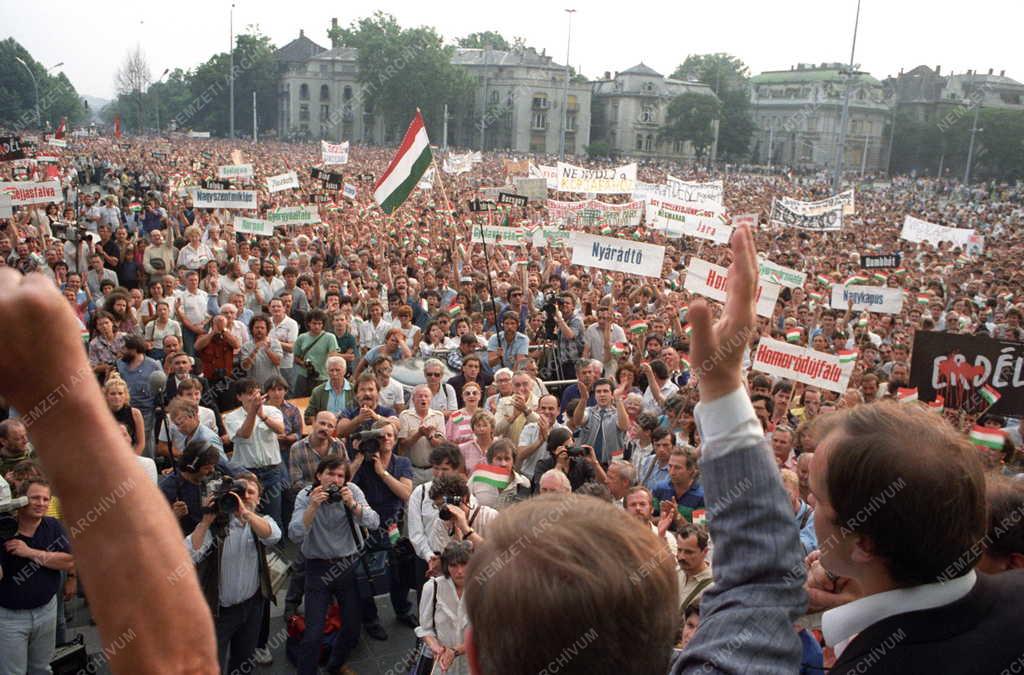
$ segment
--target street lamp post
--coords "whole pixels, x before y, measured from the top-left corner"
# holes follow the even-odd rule
[[[969,186],[975,143],[975,138],[978,131],[978,125],[979,113],[981,106],[981,100],[975,101],[975,106],[970,137],[969,146],[964,175],[964,186],[967,187]],[[972,74],[972,86],[974,78]],[[974,94],[973,87],[972,88],[972,94]]]
[[[229,15],[229,116],[229,138],[234,139],[234,67],[233,52],[234,45],[233,28],[233,11],[236,4],[232,3]]]
[[[854,61],[857,33],[859,24],[860,0],[858,0],[855,21],[849,66],[841,116],[838,142],[835,155],[835,171],[833,179],[833,193],[837,194],[841,191],[842,172],[849,115],[849,105],[853,75]]]
[[[565,155],[565,148],[568,117],[568,92],[570,76],[570,68],[569,64],[570,56],[572,15],[577,11],[574,9],[567,9],[563,10],[569,15],[567,38],[566,66],[566,74],[563,92],[559,154],[560,161],[564,161]]]
[[[159,113],[160,109],[159,94],[159,86],[154,93],[155,97],[156,119],[156,130],[158,136],[161,129]],[[166,68],[156,82],[155,85],[159,85],[163,79],[169,72],[169,68]]]
[[[24,60],[20,57],[16,56],[15,58],[26,70],[29,74],[33,84],[35,97],[35,104],[37,127],[41,129],[42,127],[42,123],[39,102],[38,88],[36,79],[32,70]]]

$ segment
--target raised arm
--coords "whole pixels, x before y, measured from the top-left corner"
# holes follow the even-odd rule
[[[79,343],[77,321],[54,284],[40,273],[22,277],[13,269],[0,269],[0,339],[6,348],[0,352],[0,394],[24,415],[32,441],[61,500],[76,566],[89,588],[90,603],[104,643],[122,646],[109,654],[114,673],[217,673],[218,669],[212,618],[197,583],[193,564],[181,540],[179,527],[161,493],[146,475],[116,427]],[[133,602],[124,602],[124,584],[128,579],[133,590]],[[94,520],[90,514],[113,499],[113,505]]]

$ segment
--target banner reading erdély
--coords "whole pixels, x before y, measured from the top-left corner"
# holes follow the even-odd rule
[[[977,234],[973,229],[966,229],[944,226],[932,223],[907,215],[899,238],[915,243],[925,242],[935,245],[945,242],[949,242],[957,246],[965,248],[972,242],[971,238]]]
[[[687,291],[699,294],[722,303],[726,301],[726,293],[728,274],[728,269],[695,257],[691,257],[686,272],[684,287]],[[773,314],[780,290],[780,286],[764,279],[759,279],[756,295],[756,311],[758,315],[770,318]]]
[[[248,179],[254,177],[254,169],[252,164],[239,164],[235,165],[226,165],[218,167],[218,178],[227,180],[234,179]]]
[[[785,207],[804,215],[821,215],[830,211],[837,205],[842,205],[844,217],[855,214],[855,192],[852,188],[848,190],[823,200],[807,202],[784,196],[779,199]]]
[[[332,144],[325,141],[321,141],[321,146],[322,162],[327,165],[336,164],[344,164],[348,163],[349,145],[348,141],[337,144]]]
[[[44,182],[0,182],[0,192],[9,198],[11,206],[20,206],[36,204],[43,204],[52,202],[59,203],[65,201],[59,180],[52,180]]]
[[[752,358],[752,368],[770,375],[781,377],[844,394],[855,363],[840,364],[839,357],[762,336]]]
[[[816,214],[804,214],[788,207],[777,199],[773,199],[769,222],[774,225],[813,231],[834,231],[842,229],[843,213],[843,205],[837,204],[827,211]]]
[[[721,207],[712,203],[684,202],[670,198],[652,198],[647,201],[646,218],[652,229],[665,230],[667,237],[676,238],[686,235],[713,241],[720,244],[725,244],[729,242],[733,229],[729,224],[725,223],[721,216]]]
[[[861,268],[867,270],[897,268],[900,267],[902,260],[902,254],[899,252],[889,254],[869,255],[861,255],[860,260]]]
[[[633,163],[613,168],[586,168],[561,162],[557,163],[558,179],[557,190],[565,192],[579,192],[597,194],[618,194],[631,193],[635,187],[637,172],[637,164]]]
[[[627,240],[590,234],[575,231],[570,235],[569,242],[572,247],[572,263],[589,267],[593,267],[630,274],[660,278],[662,274],[662,265],[666,249],[662,246]]]
[[[195,208],[210,208],[257,209],[257,192],[250,190],[210,190],[194,188],[191,192]]]
[[[267,178],[268,192],[273,193],[281,191],[300,187],[298,177],[296,171],[291,171],[286,173],[273,176]]]
[[[288,225],[315,224],[321,222],[319,214],[319,208],[315,205],[304,205],[300,206],[281,207],[267,213],[267,220],[274,224],[283,225]]]
[[[259,236],[272,236],[274,233],[274,224],[266,220],[242,217],[234,218],[234,227],[236,232],[253,234]]]
[[[760,278],[785,287],[794,288],[802,287],[806,280],[806,273],[801,272],[775,263],[763,258],[759,258],[759,272]]]
[[[1020,415],[1024,407],[1024,343],[1000,340],[982,336],[918,330],[914,336],[910,377],[911,386],[918,388],[920,401],[933,401],[937,395],[943,395],[946,408],[956,408],[978,413],[988,405],[980,398],[980,392],[987,384],[1001,395],[989,412],[998,415]]]
[[[898,314],[902,309],[904,293],[902,289],[876,286],[833,284],[832,289],[830,307],[834,309],[847,310],[849,301],[853,301],[852,310],[857,311],[866,311],[890,314]]]

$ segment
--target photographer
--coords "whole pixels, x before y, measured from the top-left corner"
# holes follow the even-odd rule
[[[429,495],[438,511],[438,518],[430,535],[432,551],[443,551],[449,542],[456,541],[467,541],[478,547],[482,544],[492,521],[498,516],[498,511],[490,507],[481,505],[471,494],[465,477],[457,472],[440,476],[432,482]]]
[[[430,498],[430,491],[433,481],[429,481],[415,487],[408,502],[408,535],[417,555],[416,568],[416,576],[421,587],[428,575],[432,576],[438,574],[439,554],[432,547],[432,538],[433,528],[438,519],[438,509]],[[447,474],[464,473],[464,459],[458,448],[454,444],[446,443],[432,449],[430,456],[433,480]]]
[[[407,596],[410,588],[399,579],[397,566],[388,562],[393,546],[392,534],[397,538],[404,515],[405,508],[413,488],[413,471],[409,458],[394,454],[397,442],[395,427],[389,421],[383,420],[375,423],[370,437],[353,436],[349,454],[354,483],[365,493],[367,502],[379,515],[380,527],[369,532],[367,544],[368,562],[371,572],[382,571],[386,564],[388,569],[391,603],[399,622],[414,628],[417,623]],[[362,599],[362,616],[367,633],[376,640],[387,640],[387,634],[379,622],[375,601],[371,597]]]
[[[299,493],[288,532],[289,538],[298,543],[306,560],[305,601],[306,628],[300,650],[298,672],[303,675],[316,675],[320,652],[322,634],[329,603],[333,597],[340,605],[342,626],[328,661],[328,670],[339,670],[359,639],[360,608],[355,572],[364,542],[355,525],[376,529],[380,523],[380,517],[368,504],[362,490],[349,482],[349,468],[343,458],[328,456],[317,467],[315,484]]]
[[[204,485],[213,475],[220,459],[219,450],[209,442],[193,440],[186,447],[176,462],[175,472],[160,477],[159,488],[166,498],[183,531],[187,533],[193,531],[201,520],[203,515],[202,504]]]
[[[584,445],[576,446],[572,434],[566,427],[553,428],[549,433],[546,446],[549,456],[537,462],[532,484],[539,490],[540,479],[549,469],[557,468],[567,476],[574,491],[587,482],[596,480],[601,483],[606,483],[606,476],[596,456],[592,447]]]
[[[553,317],[555,326],[557,330],[556,357],[561,372],[559,379],[576,379],[576,364],[583,352],[583,337],[584,327],[582,322],[575,312],[575,297],[571,294],[564,294],[551,301],[553,316],[546,304],[544,308],[549,317]]]
[[[243,664],[253,660],[266,602],[271,598],[270,576],[265,547],[275,545],[281,538],[281,530],[271,517],[257,514],[261,490],[258,479],[252,473],[244,473],[239,478],[226,480],[215,493],[208,498],[204,515],[195,529],[184,541],[196,565],[201,588],[214,616],[219,659],[223,672],[242,673]]]

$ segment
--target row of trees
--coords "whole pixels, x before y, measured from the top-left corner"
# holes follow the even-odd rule
[[[67,118],[70,124],[79,124],[88,119],[87,105],[82,101],[74,87],[62,71],[53,75],[48,68],[34,60],[27,50],[11,37],[0,42],[0,126],[17,131],[49,126],[55,129],[62,118]],[[36,118],[37,101],[40,120],[39,125]]]

